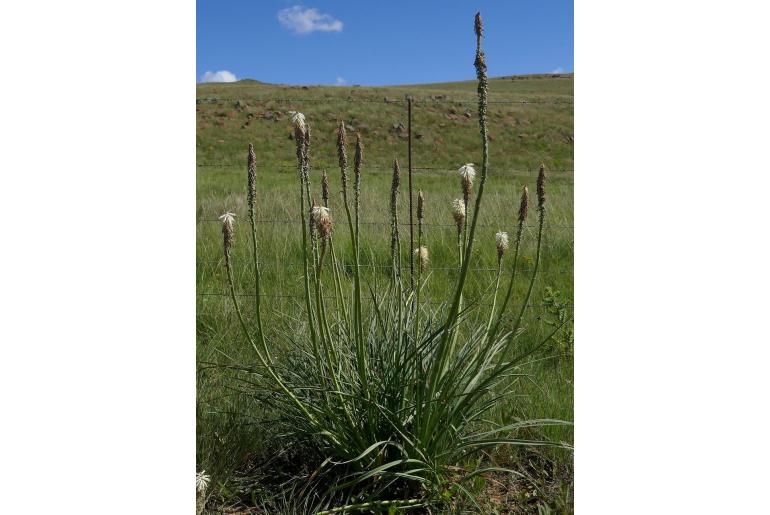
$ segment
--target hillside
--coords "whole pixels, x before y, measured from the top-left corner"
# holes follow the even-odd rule
[[[305,113],[323,146],[316,149],[316,167],[332,166],[335,160],[332,134],[341,118],[362,137],[370,154],[379,158],[372,166],[389,166],[393,157],[406,160],[406,95],[413,96],[413,163],[415,167],[437,167],[453,169],[460,163],[478,160],[478,128],[475,113],[475,81],[379,87],[292,86],[274,85],[246,80],[233,83],[209,83],[197,85],[197,149],[198,165],[241,164],[240,154],[250,141],[262,141],[259,157],[268,163],[283,166],[293,166],[293,156],[284,150],[291,131],[286,111],[295,110]],[[490,136],[492,143],[490,161],[493,167],[527,170],[543,162],[551,169],[573,169],[573,75],[543,75],[490,78]]]

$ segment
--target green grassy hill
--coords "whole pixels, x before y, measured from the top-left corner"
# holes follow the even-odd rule
[[[258,157],[272,164],[293,165],[293,155],[285,151],[290,129],[286,111],[299,109],[311,120],[320,146],[316,146],[316,168],[333,165],[335,161],[333,132],[339,120],[343,119],[363,137],[371,156],[370,164],[390,166],[393,157],[406,158],[405,132],[398,127],[407,125],[405,96],[413,95],[413,166],[457,168],[459,162],[479,161],[478,128],[475,113],[475,81],[407,86],[380,87],[285,86],[264,84],[254,81],[242,81],[234,83],[197,85],[198,163],[241,163],[239,153],[249,141],[263,141]],[[490,161],[494,168],[534,169],[543,161],[549,169],[573,169],[573,77],[569,76],[502,77],[490,79],[490,136],[492,141]],[[494,102],[517,102],[505,104]]]

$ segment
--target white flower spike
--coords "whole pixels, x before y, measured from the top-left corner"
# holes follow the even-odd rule
[[[461,219],[465,217],[465,207],[464,202],[460,199],[454,199],[452,202],[452,206],[453,216],[457,219]]]
[[[324,240],[330,236],[332,229],[332,222],[329,208],[322,206],[313,206],[311,209],[311,217],[316,229],[323,240]]]
[[[454,199],[452,202],[452,214],[456,224],[458,233],[458,237],[462,231],[466,213],[464,201],[461,199]]]
[[[232,224],[236,215],[235,214],[230,212],[226,212],[226,213],[218,217],[218,219],[227,224]]]
[[[501,258],[504,253],[509,247],[509,240],[507,232],[500,231],[495,234],[496,245],[498,253],[498,258]]]
[[[414,250],[414,256],[418,257],[421,270],[426,270],[429,260],[429,253],[427,247],[422,246]]]
[[[207,490],[210,478],[205,472],[205,470],[203,470],[196,474],[196,491],[202,494]]]
[[[470,184],[472,184],[476,174],[476,171],[473,163],[467,163],[459,168],[458,171],[463,181],[467,181]]]
[[[291,116],[291,120],[293,125],[303,131],[305,130],[305,115],[299,112],[295,111],[290,111],[288,112]]]
[[[318,224],[325,220],[328,220],[330,217],[330,209],[326,207],[322,206],[313,206],[311,209],[311,215],[315,223]]]

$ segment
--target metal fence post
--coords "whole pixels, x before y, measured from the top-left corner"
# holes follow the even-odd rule
[[[414,251],[413,211],[413,199],[412,176],[412,100],[411,96],[407,96],[408,118],[408,177],[409,199],[409,223],[410,245],[409,249],[410,277],[410,287],[414,290],[414,259],[413,255]]]

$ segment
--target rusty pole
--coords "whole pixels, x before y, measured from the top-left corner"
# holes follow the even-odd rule
[[[409,250],[410,262],[410,287],[414,290],[414,241],[413,218],[413,199],[412,176],[412,100],[411,96],[407,96],[408,116],[408,177],[409,199],[409,223],[410,245]]]

